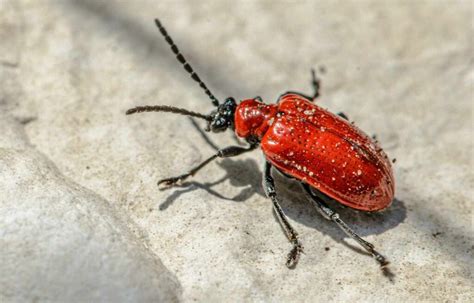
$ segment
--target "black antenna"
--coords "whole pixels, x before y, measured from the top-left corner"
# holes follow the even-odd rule
[[[203,119],[207,121],[212,121],[212,116],[208,115],[205,115],[198,113],[175,107],[163,105],[159,105],[157,106],[138,106],[134,108],[132,108],[126,111],[126,115],[127,115],[144,112],[168,112],[180,114]]]
[[[158,19],[155,20],[156,25],[165,39],[168,44],[170,45],[171,49],[176,56],[177,60],[181,63],[186,71],[190,74],[192,79],[196,81],[209,97],[211,99],[213,106],[218,106],[219,102],[207,87],[205,83],[204,83],[186,60],[177,47],[174,43],[172,39],[168,34],[166,30],[162,25]]]

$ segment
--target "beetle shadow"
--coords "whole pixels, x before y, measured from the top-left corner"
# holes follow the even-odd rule
[[[261,183],[261,175],[260,171],[254,168],[259,166],[255,160],[251,159],[240,160],[236,159],[225,158],[216,163],[227,173],[216,181],[203,183],[195,181],[187,181],[178,186],[171,187],[175,189],[158,208],[161,210],[165,210],[172,204],[182,195],[199,189],[204,190],[210,194],[224,200],[238,202],[242,202],[257,194],[261,196],[265,196],[262,187],[257,185]],[[239,188],[244,187],[238,194],[232,197],[227,197],[212,189],[215,186],[227,180],[228,180],[233,187]],[[203,140],[216,152],[219,148],[199,126],[193,118],[188,118],[195,129],[200,135]],[[234,139],[238,145],[243,145],[235,135]],[[172,188],[165,187],[161,190],[167,190]]]
[[[164,210],[183,194],[199,189],[204,189],[209,193],[221,199],[238,202],[242,202],[256,194],[266,197],[261,186],[262,175],[255,160],[250,159],[242,160],[235,160],[227,158],[218,163],[225,172],[225,176],[213,182],[201,183],[193,181],[184,183],[176,190],[160,205],[159,209]],[[323,218],[312,205],[303,191],[298,181],[286,177],[274,169],[273,174],[281,205],[288,217],[305,225],[330,236],[337,241],[360,253],[367,254],[364,250],[345,241],[348,236],[334,224]],[[339,213],[342,219],[361,236],[374,235],[382,233],[397,226],[406,219],[406,208],[402,200],[394,199],[391,206],[382,212],[368,213],[355,210],[345,207],[335,201],[327,201],[333,210]],[[238,187],[246,186],[240,193],[233,197],[225,197],[211,188],[221,183],[229,179],[231,185]],[[193,126],[207,144],[217,151],[217,146],[192,118],[189,118]]]
[[[336,224],[324,218],[316,209],[297,180],[290,179],[282,174],[273,170],[273,174],[278,195],[280,200],[280,204],[286,215],[292,219],[320,232],[331,237],[334,241],[343,245],[355,252],[364,255],[372,257],[367,251],[353,241],[347,242],[351,238],[342,231]],[[330,208],[340,215],[340,218],[361,237],[380,234],[397,226],[405,220],[407,212],[404,202],[395,198],[389,208],[383,211],[370,213],[359,211],[346,207],[334,200],[330,199],[326,202]],[[382,273],[390,282],[394,283],[395,279],[395,275],[389,266],[381,268]],[[273,212],[274,218],[278,221],[277,215]],[[383,249],[379,251],[384,255]],[[324,249],[328,250],[329,246]]]
[[[298,181],[285,177],[274,169],[273,173],[281,205],[288,217],[307,226],[318,230],[321,232],[330,236],[339,242],[348,237],[337,225],[323,218],[312,204],[312,203],[304,192]],[[365,212],[356,210],[346,207],[334,200],[330,199],[326,202],[330,208],[339,214],[341,218],[360,236],[377,235],[394,228],[405,220],[407,212],[404,202],[396,198],[392,202],[391,206],[385,210],[380,212]]]
[[[181,185],[170,188],[164,188],[161,190],[169,190],[173,189],[173,191],[159,207],[160,210],[165,210],[178,199],[182,195],[198,190],[204,190],[210,194],[224,200],[238,202],[243,202],[257,194],[264,196],[264,191],[260,188],[255,188],[256,180],[261,179],[259,171],[254,168],[259,166],[256,161],[252,159],[239,160],[224,159],[217,163],[227,174],[215,181],[203,183],[196,181],[183,182]],[[227,197],[212,189],[215,186],[227,180],[229,180],[231,186],[239,188],[244,187],[238,194],[232,197]]]

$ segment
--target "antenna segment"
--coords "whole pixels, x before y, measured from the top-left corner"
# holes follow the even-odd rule
[[[197,82],[204,91],[210,98],[214,106],[218,106],[219,102],[215,96],[211,92],[206,85],[201,79],[184,57],[179,50],[172,39],[168,34],[166,30],[158,19],[155,20],[156,25],[168,44],[170,45],[171,49],[176,56],[177,60],[182,64],[184,68],[190,75],[193,80]]]

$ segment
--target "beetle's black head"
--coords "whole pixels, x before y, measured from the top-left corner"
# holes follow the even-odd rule
[[[218,105],[217,110],[213,111],[210,115],[213,119],[210,121],[206,130],[216,133],[225,131],[229,126],[232,130],[234,127],[234,115],[237,105],[233,97],[228,97],[223,104]]]

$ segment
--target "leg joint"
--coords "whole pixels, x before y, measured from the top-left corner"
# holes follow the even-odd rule
[[[219,150],[218,151],[216,154],[216,156],[221,158],[230,157],[236,156],[254,149],[253,145],[248,148],[245,148],[237,146],[230,146]]]

